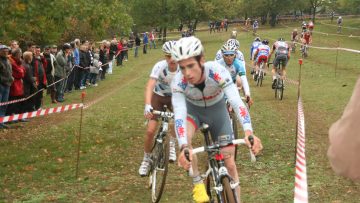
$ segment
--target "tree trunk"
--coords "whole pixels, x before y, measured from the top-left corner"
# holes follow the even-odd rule
[[[312,19],[313,23],[315,23],[315,19],[316,9],[318,7],[313,7],[313,14]]]
[[[167,28],[165,25],[163,32],[163,43],[167,42],[166,41],[166,34]]]
[[[277,14],[275,13],[271,13],[270,16],[270,25],[273,27],[275,27],[276,23],[276,18]]]

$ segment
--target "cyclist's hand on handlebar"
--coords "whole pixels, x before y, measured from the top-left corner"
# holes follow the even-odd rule
[[[182,167],[186,170],[189,170],[191,165],[192,157],[192,150],[187,147],[184,147],[183,150],[181,150],[178,160],[178,166]]]
[[[151,111],[152,113],[153,107],[149,104],[145,104],[144,114],[145,118],[150,119],[151,119],[153,115],[152,115]]]
[[[255,156],[256,155],[263,149],[263,147],[260,139],[254,135],[246,135],[245,138],[246,143],[251,149]]]
[[[251,107],[253,103],[253,101],[251,97],[250,96],[246,96],[246,101],[249,107]]]

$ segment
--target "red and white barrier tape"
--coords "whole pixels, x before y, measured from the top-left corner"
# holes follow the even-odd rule
[[[84,105],[80,103],[81,104],[73,104],[62,106],[57,107],[53,108],[49,108],[36,111],[13,115],[10,116],[0,117],[0,123],[14,121],[27,118],[30,118],[42,116],[54,113],[59,113],[63,112],[80,108]]]
[[[306,165],[305,146],[305,120],[302,101],[301,97],[299,97],[298,103],[298,107],[297,140],[296,154],[295,175],[295,182],[294,199],[294,203],[307,203],[308,201],[308,194],[307,173]]]

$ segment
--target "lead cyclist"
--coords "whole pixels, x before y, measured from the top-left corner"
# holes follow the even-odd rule
[[[209,198],[206,192],[205,186],[198,170],[196,155],[192,156],[192,138],[201,123],[206,123],[210,126],[209,130],[213,140],[216,141],[218,136],[223,135],[233,135],[231,124],[223,97],[226,95],[240,122],[243,127],[247,145],[251,148],[254,154],[258,154],[262,147],[260,139],[254,136],[254,146],[250,145],[248,138],[253,132],[250,116],[248,111],[241,99],[238,90],[233,82],[229,72],[221,65],[213,61],[205,62],[203,47],[200,40],[195,37],[189,37],[178,40],[172,50],[172,57],[178,62],[181,71],[177,73],[173,80],[171,85],[172,93],[172,101],[175,117],[175,130],[178,140],[180,148],[180,152],[178,162],[180,166],[187,170],[192,166],[193,170],[193,182],[194,186],[193,193],[193,199],[197,202],[208,202]],[[225,159],[225,165],[235,182],[239,181],[237,169],[233,158]],[[234,156],[235,146],[229,146],[220,150],[224,153]],[[184,153],[185,149],[189,151],[190,157],[190,161],[187,160]],[[240,186],[235,189],[240,202]],[[233,140],[233,136],[228,136],[229,141]]]

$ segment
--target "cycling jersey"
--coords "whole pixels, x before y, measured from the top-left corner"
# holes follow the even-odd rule
[[[233,64],[230,65],[230,66],[226,64],[225,60],[223,58],[217,61],[217,62],[226,68],[229,72],[231,76],[234,83],[236,83],[236,76],[239,75],[242,82],[242,85],[244,89],[245,95],[250,96],[250,90],[246,76],[246,69],[240,61],[236,58],[234,59]]]
[[[295,40],[297,35],[298,35],[297,31],[293,31],[292,34],[292,40],[291,38],[292,41]]]
[[[150,75],[150,77],[156,80],[156,82],[153,92],[161,96],[171,96],[171,87],[170,89],[171,82],[173,78],[178,71],[172,72],[169,69],[168,64],[165,59],[155,64]]]
[[[253,25],[254,30],[256,28],[258,28],[258,22],[256,20]]]
[[[303,39],[305,40],[306,44],[309,44],[310,42],[310,37],[311,37],[310,33],[307,32],[303,34]]]
[[[270,53],[270,47],[267,45],[261,44],[257,49],[257,56],[256,60],[258,64],[261,62],[262,59],[266,64],[269,55]]]
[[[251,56],[251,60],[255,59],[254,58],[255,49],[256,51],[258,47],[259,46],[263,43],[256,41],[255,40],[252,44],[250,51]]]
[[[240,96],[237,88],[233,82],[229,72],[217,62],[211,61],[204,64],[204,69],[203,73],[205,76],[204,87],[202,91],[194,85],[187,82],[182,72],[178,72],[173,79],[171,84],[172,92],[172,102],[175,115],[175,130],[180,146],[187,143],[187,132],[186,127],[187,111],[187,107],[186,103],[188,102],[195,106],[206,108],[214,105],[222,100],[225,94],[236,114],[238,119],[241,123],[244,130],[252,130],[251,119],[246,107],[240,98]]]
[[[289,48],[287,43],[283,41],[276,41],[273,46],[273,48],[275,51],[276,55],[288,55],[289,51]]]

